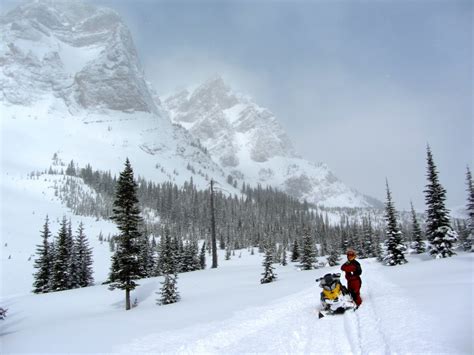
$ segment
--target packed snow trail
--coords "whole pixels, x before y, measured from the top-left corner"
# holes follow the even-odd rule
[[[384,279],[376,272],[370,273],[371,265],[367,263],[364,274],[362,293],[363,305],[355,312],[349,311],[342,315],[329,316],[318,320],[319,294],[320,290],[316,286],[280,299],[266,306],[249,308],[235,313],[233,317],[227,320],[200,324],[177,331],[150,334],[118,347],[115,351],[131,353],[141,352],[216,353],[322,353],[341,354],[352,353],[356,354],[425,353],[449,353],[448,349],[436,343],[436,339],[430,339],[429,334],[435,322],[417,309],[412,301],[400,288]],[[233,302],[230,295],[229,302]]]

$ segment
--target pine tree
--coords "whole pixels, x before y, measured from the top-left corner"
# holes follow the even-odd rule
[[[71,261],[70,249],[68,239],[68,227],[66,217],[63,217],[58,234],[56,239],[55,246],[55,252],[52,270],[52,283],[51,287],[52,291],[59,291],[68,289],[70,286],[70,277],[69,273],[70,269],[70,259]]]
[[[50,250],[50,243],[48,239],[52,236],[49,229],[49,221],[48,216],[46,216],[45,223],[42,230],[41,234],[42,240],[42,244],[37,246],[36,253],[38,257],[35,261],[34,267],[39,270],[34,274],[33,293],[46,293],[50,291],[51,283],[50,277],[52,269],[52,256]]]
[[[300,254],[298,242],[296,238],[295,239],[293,245],[291,259],[292,262],[295,262],[299,260],[300,256]]]
[[[467,168],[466,177],[468,197],[467,201],[468,223],[467,227],[468,235],[464,242],[463,247],[465,251],[474,251],[472,247],[474,236],[474,187],[471,172],[468,166]]]
[[[268,241],[265,246],[265,254],[263,264],[264,268],[264,272],[262,274],[263,276],[261,280],[260,279],[261,284],[273,282],[277,277],[277,276],[274,272],[274,267],[272,266],[273,260],[273,247],[269,241]]]
[[[412,239],[413,241],[411,246],[415,251],[416,254],[420,254],[425,252],[426,251],[426,247],[422,237],[422,232],[412,203],[411,202],[411,206],[412,228]]]
[[[303,232],[303,239],[302,237],[303,242],[300,260],[301,260],[300,266],[302,270],[310,270],[314,269],[314,265],[316,262],[316,256],[314,243],[309,230],[305,229]]]
[[[457,233],[450,227],[449,212],[445,207],[446,191],[439,182],[438,174],[429,145],[427,148],[427,173],[428,183],[425,190],[425,200],[427,208],[426,213],[426,235],[430,245],[429,251],[432,256],[436,258],[442,258],[449,257],[456,254],[453,250],[453,244],[457,239]]]
[[[334,242],[333,242],[328,245],[329,250],[329,254],[327,260],[329,266],[334,266],[339,264],[340,256],[340,252]]]
[[[369,218],[364,219],[363,222],[362,230],[363,236],[363,241],[362,248],[364,252],[365,257],[369,258],[376,257],[377,255],[376,250],[376,246],[374,242],[374,233],[371,220],[369,215]]]
[[[93,262],[92,255],[92,250],[89,245],[86,235],[84,233],[84,229],[82,221],[78,228],[75,241],[76,249],[77,266],[78,282],[78,287],[85,287],[93,285],[94,281],[93,276],[93,270],[92,266]]]
[[[162,287],[160,293],[160,298],[157,303],[163,305],[174,303],[179,301],[180,297],[177,287],[177,261],[175,255],[175,246],[173,246],[173,242],[171,239],[170,234],[168,229],[166,229],[164,238],[163,249],[161,250],[162,256],[162,272],[164,276],[164,280],[162,283]]]
[[[153,274],[154,266],[153,253],[150,242],[148,236],[144,233],[138,238],[139,254],[140,273],[141,277],[151,277]]]
[[[407,262],[405,258],[403,253],[406,248],[402,242],[401,232],[399,229],[396,216],[396,211],[392,201],[390,189],[389,189],[388,181],[386,182],[387,198],[385,212],[385,219],[387,224],[386,229],[387,240],[386,241],[386,254],[384,257],[383,261],[385,265],[390,265],[390,266],[403,264]]]
[[[79,285],[78,266],[78,260],[77,256],[76,247],[72,231],[72,223],[70,218],[68,222],[67,235],[67,247],[69,252],[68,271],[69,278],[68,281],[68,289],[72,289],[80,287]]]
[[[120,176],[117,183],[112,219],[117,225],[119,232],[117,239],[117,244],[115,253],[112,258],[112,266],[109,279],[112,281],[109,288],[112,290],[116,288],[125,290],[126,311],[131,308],[130,295],[130,291],[136,288],[138,285],[134,280],[140,278],[142,274],[140,269],[139,254],[140,250],[138,242],[141,236],[139,231],[142,221],[138,204],[137,191],[137,186],[133,176],[133,170],[127,157],[124,171],[120,173]]]

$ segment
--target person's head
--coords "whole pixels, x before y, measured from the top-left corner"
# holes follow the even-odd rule
[[[347,255],[347,259],[350,261],[354,260],[356,257],[356,253],[353,249],[349,249],[346,254]]]

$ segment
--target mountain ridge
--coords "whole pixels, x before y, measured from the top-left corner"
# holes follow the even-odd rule
[[[219,164],[233,179],[242,180],[253,185],[260,184],[267,184],[278,188],[297,198],[319,205],[329,207],[381,207],[382,203],[374,198],[364,195],[342,183],[330,170],[327,164],[310,162],[301,157],[295,150],[293,144],[273,113],[269,110],[256,104],[250,97],[233,91],[218,74],[192,89],[185,89],[165,97],[161,102],[174,122],[183,126],[204,145]]]

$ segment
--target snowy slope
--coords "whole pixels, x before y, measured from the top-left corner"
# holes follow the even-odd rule
[[[193,136],[197,137],[209,151],[216,162],[220,164],[226,173],[238,181],[248,183],[254,186],[258,184],[274,186],[303,201],[305,199],[310,202],[328,207],[380,207],[381,203],[375,199],[365,196],[341,182],[330,170],[326,164],[310,162],[300,157],[295,151],[292,143],[272,112],[259,106],[248,97],[234,92],[226,84],[220,76],[210,79],[196,88],[182,91],[164,98],[163,105],[170,113],[172,120],[189,130]]]
[[[294,265],[277,266],[278,281],[263,285],[259,284],[262,257],[244,250],[240,259],[238,255],[225,262],[221,254],[219,268],[180,274],[178,284],[182,300],[175,304],[164,306],[155,305],[161,278],[144,279],[131,297],[138,299],[138,307],[125,312],[123,291],[108,291],[105,285],[49,294],[6,297],[1,302],[9,308],[8,318],[2,322],[2,352],[73,353],[207,353],[211,354],[264,353],[298,353],[363,354],[374,353],[467,354],[473,351],[472,327],[473,313],[473,254],[464,253],[442,261],[423,257],[408,257],[409,263],[395,267],[386,267],[372,260],[361,260],[363,270],[362,305],[358,312],[318,319],[319,290],[313,279],[338,268],[326,268],[310,271],[298,271]]]

